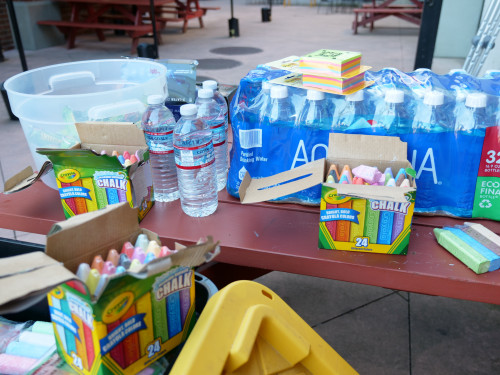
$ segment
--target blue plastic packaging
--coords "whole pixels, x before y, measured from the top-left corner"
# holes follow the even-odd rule
[[[287,126],[273,126],[266,122],[259,121],[258,113],[254,110],[249,110],[262,92],[262,83],[290,73],[264,66],[259,66],[242,79],[230,107],[233,135],[233,145],[230,156],[227,190],[232,196],[239,197],[238,190],[246,171],[253,178],[267,177],[299,166],[326,156],[330,131],[357,134],[399,136],[408,146],[408,158],[416,172],[417,180],[416,213],[441,214],[462,217],[472,217],[477,178],[486,128],[497,125],[500,89],[500,74],[491,74],[484,78],[477,78],[460,71],[454,71],[444,75],[438,75],[427,69],[406,73],[390,68],[383,69],[377,72],[367,71],[364,79],[375,82],[363,91],[363,116],[353,116],[353,120],[340,120],[348,104],[345,96],[327,94],[333,103],[343,103],[332,123],[332,131],[308,126],[293,126],[292,120]],[[465,99],[473,93],[485,94],[487,103],[482,123],[475,132],[455,128],[457,120],[467,108]],[[403,92],[402,111],[397,114],[399,125],[377,126],[382,117],[375,117],[377,109],[384,108],[387,93],[396,90]],[[281,201],[317,205],[320,201],[320,184],[306,190],[277,199]],[[298,112],[303,108],[307,90],[288,86],[288,96]],[[425,104],[425,96],[435,90],[443,101],[438,106]],[[426,118],[428,125],[416,124]],[[347,127],[343,122],[351,122]]]

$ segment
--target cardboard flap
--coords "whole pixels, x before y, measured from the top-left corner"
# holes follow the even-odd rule
[[[377,200],[401,202],[408,202],[407,193],[416,190],[412,187],[370,186],[370,189],[363,185],[347,184],[325,184],[330,186],[334,185],[337,190],[337,195],[347,195],[358,198]]]
[[[253,203],[271,200],[309,188],[322,182],[324,178],[325,159],[319,159],[288,171],[283,172],[266,178],[252,179],[247,171],[239,189],[240,201],[244,204]]]
[[[354,136],[350,134],[336,133],[331,133],[329,138],[328,155],[328,160],[344,159],[350,155],[352,159],[363,160],[361,159],[383,161],[407,161],[407,144],[401,141],[398,137],[363,135],[358,135]]]
[[[53,226],[47,236],[46,253],[52,257],[64,263],[65,267],[75,273],[79,264],[83,261],[88,262],[88,260],[83,260],[82,256],[88,259],[95,252],[100,253],[100,249],[110,249],[115,242],[129,237],[140,230],[137,217],[138,217],[137,209],[132,209],[127,201],[126,202],[110,205],[105,208],[100,210],[78,215],[58,223]],[[106,238],[107,242],[103,244],[103,238]],[[92,254],[88,253],[90,248],[92,250]]]
[[[31,166],[29,166],[6,181],[4,185],[4,189],[3,193],[6,194],[14,193],[23,190],[27,188],[43,177],[47,173],[52,170],[52,165],[50,161],[46,161],[42,166],[38,173],[34,173],[34,172]]]
[[[147,147],[143,131],[137,127],[134,123],[128,122],[81,122],[75,124],[78,134],[82,144],[82,148],[86,148],[86,144],[99,144],[127,146],[136,146]]]
[[[0,314],[19,311],[39,300],[48,292],[57,286],[76,277],[73,273],[65,269],[63,265],[48,256],[42,252],[36,252],[7,258],[2,260],[2,272],[0,279]]]

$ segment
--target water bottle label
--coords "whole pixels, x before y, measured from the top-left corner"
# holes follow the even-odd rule
[[[177,167],[181,169],[200,169],[209,166],[215,162],[215,157],[214,150],[212,141],[202,145],[191,147],[174,146],[175,158],[175,162]]]
[[[164,155],[174,153],[172,145],[173,141],[173,130],[166,132],[156,132],[144,131],[146,141],[151,154]]]
[[[226,134],[225,125],[226,124],[222,123],[214,127],[211,127],[212,133],[212,139],[214,147],[219,147],[225,144],[226,140]]]

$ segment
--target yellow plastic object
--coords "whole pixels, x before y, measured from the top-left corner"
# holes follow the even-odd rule
[[[169,375],[212,375],[219,374],[234,375],[275,374],[292,375],[299,374],[342,375],[359,374],[332,348],[296,313],[277,295],[267,287],[252,281],[237,281],[227,286],[215,294],[206,304],[199,319],[185,344]]]

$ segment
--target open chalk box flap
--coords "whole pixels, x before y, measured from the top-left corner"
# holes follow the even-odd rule
[[[6,181],[4,185],[4,189],[3,193],[6,194],[14,193],[26,189],[32,185],[46,174],[52,171],[52,164],[50,161],[46,161],[42,166],[38,173],[34,172],[31,166],[27,167]]]
[[[8,313],[21,311],[46,297],[46,294],[56,286],[76,278],[74,274],[65,268],[61,263],[40,251],[6,258],[3,258],[0,263],[0,305],[0,314],[4,314]]]
[[[319,159],[288,171],[264,178],[252,179],[248,172],[248,170],[239,188],[240,201],[244,204],[260,202],[274,199],[306,189],[319,184],[324,181],[325,167],[325,159]]]

